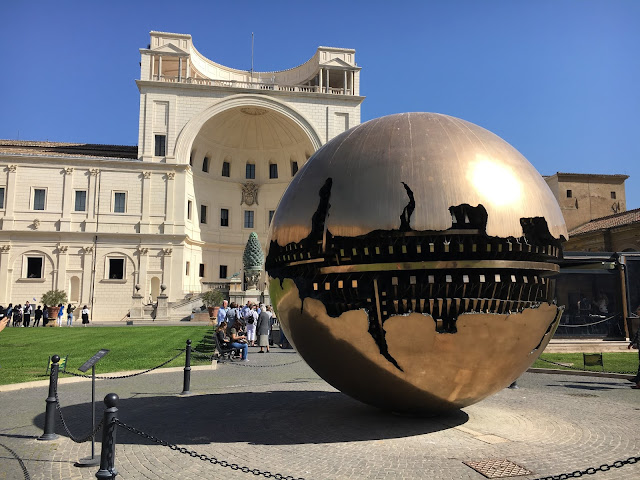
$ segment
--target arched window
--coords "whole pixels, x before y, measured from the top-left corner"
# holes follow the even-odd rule
[[[208,157],[204,157],[202,167],[202,171],[206,173],[210,172],[209,171],[209,159]]]
[[[230,163],[229,159],[225,159],[227,160],[223,161],[221,175],[224,177],[230,177]]]

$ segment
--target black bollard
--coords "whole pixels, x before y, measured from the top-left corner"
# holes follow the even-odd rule
[[[187,395],[191,394],[190,389],[190,377],[191,367],[190,363],[191,355],[191,340],[189,339],[186,343],[186,354],[184,371],[183,388],[181,395]]]
[[[116,425],[114,421],[117,417],[118,410],[116,405],[119,399],[118,395],[114,393],[106,394],[104,399],[105,409],[103,418],[101,455],[100,460],[100,468],[96,474],[96,478],[100,479],[109,480],[115,479],[117,472],[114,465],[115,461],[116,439]]]
[[[47,441],[58,439],[58,435],[55,432],[56,395],[57,388],[58,372],[60,358],[58,355],[54,355],[51,359],[52,363],[51,367],[49,389],[48,396],[46,400],[46,407],[44,431],[43,435],[37,438],[38,440]]]

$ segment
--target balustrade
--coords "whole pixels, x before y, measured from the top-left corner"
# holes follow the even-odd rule
[[[334,95],[352,95],[352,89],[345,89],[341,87],[324,87],[305,85],[282,85],[273,83],[251,82],[247,82],[231,80],[214,80],[210,79],[189,77],[185,78],[181,78],[177,76],[157,75],[152,75],[152,80],[169,83],[184,83],[188,84],[212,86],[236,88],[268,90],[288,92],[315,93],[326,93]]]

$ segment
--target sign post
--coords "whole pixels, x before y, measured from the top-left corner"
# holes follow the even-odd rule
[[[92,431],[95,430],[96,421],[95,400],[95,382],[96,378],[95,373],[95,366],[97,362],[111,351],[107,349],[101,349],[81,366],[77,369],[84,373],[90,368],[92,369],[92,396],[91,400],[92,406]],[[79,459],[75,465],[80,467],[94,466],[100,464],[100,459],[95,457],[95,432],[92,437],[91,448],[91,456]]]

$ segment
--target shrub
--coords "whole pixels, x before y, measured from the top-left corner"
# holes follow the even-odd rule
[[[61,290],[50,290],[42,295],[41,302],[46,305],[51,307],[67,303],[67,295],[65,291]]]
[[[224,299],[223,293],[218,290],[210,290],[203,293],[201,297],[203,302],[206,307],[210,307],[221,306]]]

